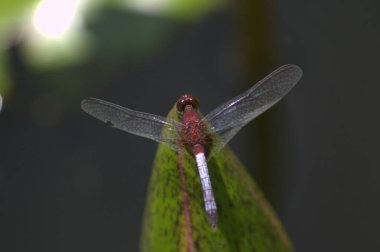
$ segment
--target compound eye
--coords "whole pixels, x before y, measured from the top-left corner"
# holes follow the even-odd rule
[[[180,97],[177,102],[177,111],[182,113],[187,105],[191,105],[194,109],[198,109],[198,105],[199,105],[198,99],[191,95],[184,95]]]

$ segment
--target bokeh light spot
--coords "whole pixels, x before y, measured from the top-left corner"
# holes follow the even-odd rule
[[[34,15],[33,19],[33,23],[37,30],[38,31],[45,36],[50,37],[59,37],[65,34],[74,23],[74,17],[76,13],[77,9],[77,0],[43,0],[38,6]]]

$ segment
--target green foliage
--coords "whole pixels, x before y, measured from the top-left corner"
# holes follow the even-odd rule
[[[169,16],[175,17],[179,19],[198,19],[203,16],[204,16],[210,12],[214,11],[216,9],[221,8],[227,5],[228,1],[224,0],[211,0],[207,1],[201,0],[182,0],[180,1],[172,0],[168,2],[168,10]]]
[[[180,24],[159,16],[148,15],[137,12],[114,8],[104,8],[95,18],[91,19],[87,25],[88,32],[94,38],[91,43],[92,49],[95,53],[96,60],[104,63],[104,65],[111,64],[122,61],[133,62],[150,58],[163,50],[163,48],[169,44],[172,38],[181,28]]]
[[[3,94],[7,94],[8,90],[8,86],[10,81],[9,80],[7,72],[7,66],[5,61],[5,57],[3,51],[2,53],[0,48],[0,92]]]
[[[16,21],[16,23],[24,16],[25,12],[29,7],[36,2],[35,0],[29,1],[31,0],[16,0],[8,1],[2,0],[4,1],[0,1],[0,90],[5,96],[9,91],[9,84],[10,82],[8,74],[7,64],[4,52],[4,49],[7,45],[9,37],[7,36],[11,26],[12,27]]]
[[[148,195],[141,244],[142,251],[189,251],[190,246],[196,251],[212,251],[292,251],[292,247],[278,219],[256,184],[250,177],[234,154],[227,147],[208,161],[210,175],[218,209],[218,225],[216,229],[212,229],[209,223],[205,212],[200,181],[195,162],[189,154],[183,154],[183,165],[185,177],[185,186],[189,199],[190,217],[191,221],[190,228],[186,226],[182,195],[177,162],[178,158],[176,153],[167,147],[160,145],[158,149],[153,167],[152,175]],[[173,108],[168,117],[174,118],[176,113]],[[191,234],[189,239],[189,229]]]
[[[4,20],[17,18],[18,17],[29,7],[37,1],[33,0],[35,1],[25,0],[16,0],[8,1],[2,0],[4,1],[0,1],[0,22],[3,22]]]

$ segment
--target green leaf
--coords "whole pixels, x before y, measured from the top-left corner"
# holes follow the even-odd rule
[[[178,154],[161,144],[158,148],[154,164],[147,198],[141,243],[141,249],[146,252],[153,251],[157,252],[164,251],[200,251],[204,252],[211,251],[277,251],[292,251],[292,246],[278,218],[256,184],[230,149],[226,147],[219,153],[214,155],[208,162],[209,171],[218,209],[218,225],[214,230],[210,225],[204,207],[201,185],[194,159],[188,153],[183,153],[183,170],[185,181],[184,186],[188,199],[188,213],[183,201],[184,197],[182,192],[178,166]],[[174,107],[167,117],[176,119],[176,111]],[[187,213],[191,223],[186,222]]]

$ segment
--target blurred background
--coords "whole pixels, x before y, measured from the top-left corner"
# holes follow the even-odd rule
[[[299,65],[305,71],[302,80],[280,103],[243,129],[229,144],[260,185],[282,221],[297,251],[380,251],[379,227],[380,223],[380,164],[378,143],[380,126],[378,98],[380,91],[378,72],[380,53],[380,3],[372,0],[327,1],[193,0],[39,0],[13,0],[0,2],[0,92],[3,102],[0,117],[0,251],[137,251],[147,187],[157,143],[112,129],[81,111],[79,102],[86,97],[98,97],[133,109],[165,116],[181,93],[191,93],[200,99],[202,112],[206,113],[227,100],[239,94],[280,65],[290,63]]]

